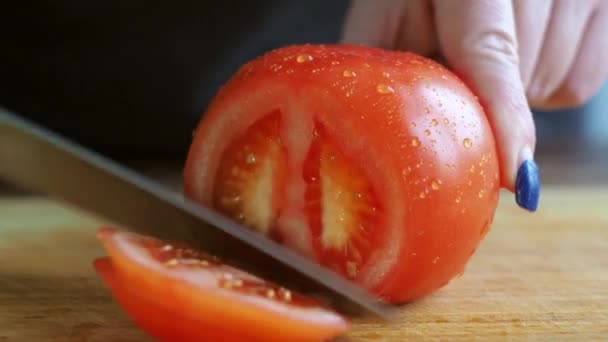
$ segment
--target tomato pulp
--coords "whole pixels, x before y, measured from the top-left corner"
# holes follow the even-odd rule
[[[433,292],[461,273],[491,224],[497,204],[500,182],[494,138],[483,109],[476,97],[457,76],[433,61],[410,53],[351,46],[329,45],[299,45],[274,50],[244,65],[218,93],[208,108],[195,132],[184,170],[185,194],[203,205],[217,209],[264,235],[281,243],[349,279],[390,302],[397,303],[414,300]]]

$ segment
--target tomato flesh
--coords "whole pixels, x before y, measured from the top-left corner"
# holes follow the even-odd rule
[[[279,206],[281,191],[284,187],[286,166],[286,150],[279,139],[280,112],[275,112],[264,117],[253,125],[243,136],[235,140],[227,149],[223,156],[218,173],[214,194],[214,204],[218,209],[250,227],[266,235],[277,231],[272,229],[275,225]]]
[[[342,317],[324,308],[318,301],[265,281],[247,273],[224,264],[218,258],[193,250],[182,244],[169,243],[156,239],[114,229],[102,229],[98,235],[110,256],[95,260],[95,267],[110,289],[116,300],[134,322],[152,336],[163,341],[281,341],[285,340],[304,341],[317,341],[336,336],[345,331],[349,325]]]
[[[307,203],[306,211],[308,215],[313,244],[318,260],[323,264],[351,279],[355,278],[368,259],[373,247],[378,245],[383,232],[379,221],[381,210],[372,188],[364,175],[327,136],[321,126],[317,125],[314,132],[314,137],[308,157],[303,169],[303,176],[308,185],[305,196]]]

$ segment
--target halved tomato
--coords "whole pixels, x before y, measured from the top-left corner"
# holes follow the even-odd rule
[[[174,244],[116,229],[105,228],[100,230],[99,237],[110,256],[95,260],[95,267],[111,290],[118,303],[134,321],[138,325],[152,336],[163,341],[319,341],[340,335],[349,327],[349,323],[341,316],[323,307],[319,302],[286,289],[267,282],[252,275],[224,264],[218,259],[180,244]]]
[[[278,241],[325,266],[391,302],[411,301],[433,292],[461,273],[491,224],[498,200],[500,182],[494,138],[483,109],[476,97],[460,79],[440,64],[413,54],[362,47],[333,45],[301,45],[277,49],[245,65],[219,92],[207,110],[195,133],[184,171],[186,195],[204,205],[222,211],[262,234]]]

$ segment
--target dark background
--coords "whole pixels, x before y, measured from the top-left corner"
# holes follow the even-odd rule
[[[329,43],[337,41],[346,1],[214,1],[169,2],[107,0],[102,1],[3,1],[0,7],[1,38],[0,69],[0,105],[44,124],[88,146],[117,158],[183,158],[193,130],[208,103],[217,90],[241,64],[271,49],[293,43]]]
[[[344,0],[192,1],[164,2],[129,0],[58,0],[54,1],[3,1],[0,7],[0,105],[52,128],[85,145],[117,159],[158,159],[182,162],[190,142],[191,133],[215,92],[241,64],[273,48],[296,43],[337,43],[348,2]],[[572,111],[536,114],[540,151],[565,154],[564,150],[587,150],[588,145],[594,151],[608,143],[608,125],[606,115],[608,88],[589,105]]]

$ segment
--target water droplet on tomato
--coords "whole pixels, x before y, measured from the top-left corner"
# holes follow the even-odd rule
[[[166,252],[173,250],[174,247],[172,245],[168,244],[160,248],[161,251]]]
[[[424,110],[425,113],[428,114],[430,113],[430,109],[427,107],[425,107]]]
[[[440,258],[439,256],[435,257],[433,260],[433,264],[437,264],[439,262]]]
[[[434,119],[431,120],[431,124],[434,126],[437,126],[438,124],[438,120],[434,118]]]
[[[466,137],[463,141],[463,146],[468,149],[472,147],[472,143],[471,139],[467,138]]]
[[[426,196],[426,192],[424,191],[422,191],[419,193],[419,197],[422,199],[424,199]]]
[[[479,199],[480,198],[484,198],[483,197],[485,193],[485,192],[484,190],[480,190],[478,194]]]
[[[280,64],[274,63],[276,64],[272,64],[270,67],[272,71],[277,72],[282,69],[282,65]]]
[[[281,296],[284,301],[288,302],[292,300],[292,295],[291,291],[287,290],[283,288],[281,288],[280,291]]]
[[[390,77],[390,74],[387,72],[382,72],[383,77],[388,78]]]
[[[448,123],[449,125],[449,119],[445,118],[444,117],[443,123],[447,125]]]
[[[462,202],[461,201],[461,197],[459,196],[458,196],[455,198],[455,202],[458,203]]]
[[[355,72],[347,69],[343,71],[343,76],[346,77],[355,77],[357,76]]]
[[[414,147],[418,147],[420,145],[420,141],[417,137],[413,137],[411,143],[412,146]]]
[[[256,158],[255,154],[251,153],[248,153],[246,157],[246,163],[249,164],[254,164],[256,162]]]
[[[411,125],[414,129],[416,127],[416,123],[414,122],[412,122]]]
[[[432,180],[431,186],[433,190],[439,190],[440,188],[441,181],[439,180],[434,180],[433,182]]]
[[[430,130],[426,129],[427,130],[424,130],[425,135],[428,136],[431,134]]]
[[[307,54],[301,54],[297,56],[296,60],[298,63],[302,63],[306,62],[314,60],[313,59],[313,57],[311,55]]]
[[[391,94],[395,92],[395,91],[390,85],[384,84],[378,84],[376,87],[377,92],[381,94]]]

